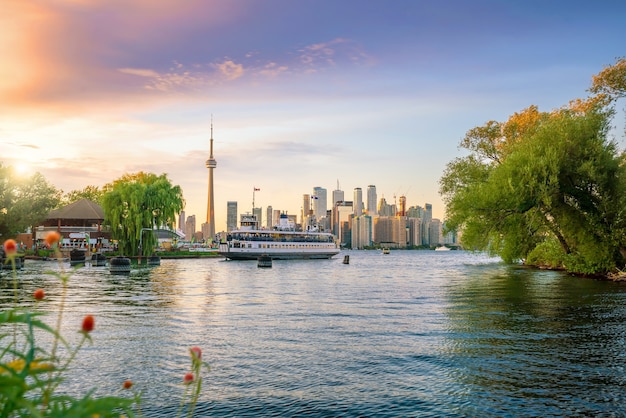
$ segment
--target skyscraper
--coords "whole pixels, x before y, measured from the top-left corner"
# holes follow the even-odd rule
[[[358,187],[354,189],[354,197],[353,201],[354,213],[355,216],[361,216],[363,213],[363,209],[362,188]]]
[[[327,208],[327,189],[320,187],[314,187],[313,192],[313,196],[315,196],[313,203],[313,207],[315,216],[318,221],[326,216]]]
[[[339,183],[337,180],[337,189],[332,192],[332,207],[334,208],[337,202],[341,202],[345,200],[344,197],[344,191],[339,189]]]
[[[371,216],[374,216],[378,214],[377,207],[377,194],[375,185],[368,185],[367,192],[367,202],[366,206],[367,214]]]
[[[266,227],[267,229],[271,229],[273,227],[272,223],[273,215],[273,210],[272,206],[267,206],[266,211]]]
[[[227,204],[227,232],[237,229],[237,209],[238,211],[237,202],[235,201],[228,201]]]
[[[216,161],[213,156],[213,125],[211,120],[210,154],[209,158],[206,162],[206,166],[209,170],[208,175],[208,190],[207,213],[207,217],[206,221],[208,225],[208,233],[212,239],[215,235],[215,221],[214,200],[213,177],[213,171],[216,166]]]

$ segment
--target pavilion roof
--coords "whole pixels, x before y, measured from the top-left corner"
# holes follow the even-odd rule
[[[50,212],[47,218],[48,220],[55,219],[94,220],[104,220],[104,212],[101,206],[94,202],[87,199],[82,199],[61,208],[53,210]]]

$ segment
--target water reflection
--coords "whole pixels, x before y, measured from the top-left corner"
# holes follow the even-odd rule
[[[187,363],[189,346],[200,345],[212,367],[199,403],[199,416],[469,416],[619,416],[624,399],[626,289],[621,284],[576,278],[559,273],[507,267],[488,257],[458,252],[395,251],[388,255],[354,251],[347,266],[339,260],[274,262],[271,269],[258,269],[255,262],[227,262],[219,260],[162,260],[161,265],[133,270],[129,276],[110,275],[105,268],[82,267],[74,272],[69,285],[65,331],[73,337],[84,313],[96,315],[94,343],[78,357],[66,390],[84,394],[85,388],[97,387],[100,394],[115,392],[122,381],[130,377],[144,393],[147,416],[167,416],[180,402],[180,382]],[[59,302],[60,280],[40,272],[51,265],[28,263],[19,276],[20,302],[28,303],[35,288],[44,287],[49,296],[37,308],[54,314]],[[12,280],[1,276],[0,304],[4,309],[13,302]]]
[[[454,374],[464,387],[460,389],[476,409],[475,402],[494,411],[518,415],[522,406],[525,416],[598,414],[604,411],[615,411],[626,400],[622,390],[612,390],[607,388],[621,388],[626,383],[623,372],[625,366],[624,345],[626,312],[624,287],[611,282],[601,282],[569,276],[558,272],[539,272],[522,268],[491,269],[468,269],[466,279],[447,288],[449,305],[446,310],[449,321],[447,352],[454,360]],[[506,410],[502,410],[502,405],[508,405]]]

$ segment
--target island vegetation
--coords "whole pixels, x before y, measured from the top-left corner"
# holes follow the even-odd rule
[[[468,153],[449,162],[440,180],[440,191],[446,205],[446,228],[459,231],[464,248],[491,252],[509,263],[522,262],[532,266],[564,270],[571,273],[587,275],[619,275],[626,263],[626,155],[612,136],[617,100],[626,96],[626,58],[620,58],[593,77],[588,98],[574,100],[560,108],[542,112],[534,105],[513,114],[505,122],[491,121],[469,130],[459,145]]]

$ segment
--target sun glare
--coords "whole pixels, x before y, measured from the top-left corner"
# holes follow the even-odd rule
[[[15,164],[14,167],[16,174],[21,176],[28,175],[30,172],[30,167],[25,163],[20,162]]]

